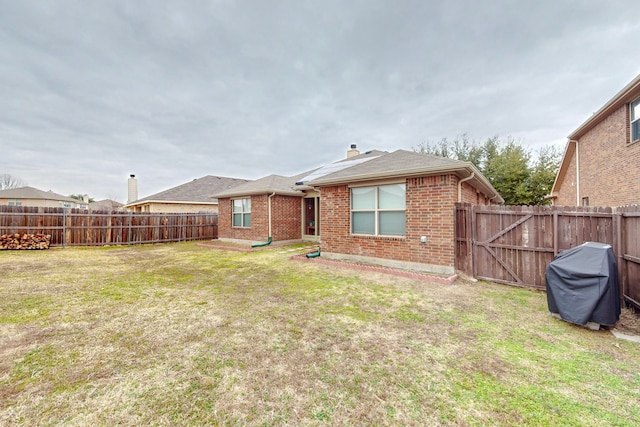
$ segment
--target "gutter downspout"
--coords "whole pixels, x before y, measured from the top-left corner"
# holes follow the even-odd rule
[[[580,173],[579,150],[579,145],[578,140],[571,140],[569,141],[575,143],[575,147],[576,169],[576,206],[580,206],[581,204],[580,191]]]
[[[461,202],[462,200],[462,183],[470,180],[474,178],[475,176],[475,172],[472,172],[471,175],[466,178],[462,179],[458,182],[458,202]]]
[[[272,242],[272,207],[271,200],[273,196],[275,196],[276,192],[274,191],[273,193],[268,196],[268,234],[269,234],[267,242],[263,243],[260,243],[251,245],[252,248],[256,247],[260,247],[270,245]]]
[[[270,195],[268,197],[268,232],[269,238],[271,241],[272,231],[272,207],[271,198],[275,196],[276,192],[275,191]]]

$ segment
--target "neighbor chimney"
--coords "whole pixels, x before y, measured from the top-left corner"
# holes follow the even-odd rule
[[[131,174],[128,180],[128,199],[127,203],[130,203],[137,200],[138,198],[138,188],[137,179],[136,179],[134,174]]]
[[[358,155],[361,153],[355,148],[357,147],[356,144],[351,144],[350,148],[347,152],[347,158],[350,158]]]

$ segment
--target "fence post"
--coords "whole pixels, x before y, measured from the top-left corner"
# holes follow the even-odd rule
[[[129,212],[128,217],[128,227],[127,244],[130,245],[131,245],[132,224],[132,212]]]
[[[623,241],[624,213],[615,207],[612,211],[613,224],[614,230],[614,243],[613,247],[617,258],[617,270],[619,282],[619,295],[622,307],[624,306],[625,300],[625,296],[628,291],[627,284],[628,286],[628,279],[626,276],[626,261],[624,257],[625,249]]]
[[[554,259],[558,252],[558,242],[559,238],[558,233],[559,235],[558,226],[558,212],[556,208],[554,206],[553,213],[553,225],[552,229],[553,235],[553,251]]]
[[[66,236],[67,232],[66,227],[67,223],[66,214],[66,210],[67,209],[63,208],[63,220],[62,239],[63,239],[62,244],[63,247],[66,247]]]
[[[477,231],[477,223],[476,219],[477,211],[476,209],[477,205],[470,205],[471,219],[471,249],[472,247],[471,261],[472,277],[477,277]]]

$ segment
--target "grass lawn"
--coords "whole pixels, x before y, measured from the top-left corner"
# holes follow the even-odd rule
[[[231,425],[270,426],[346,425],[369,426],[495,425],[630,426],[640,423],[640,345],[614,338],[608,331],[593,331],[565,323],[548,315],[545,293],[459,279],[453,286],[291,260],[292,247],[247,253],[210,249],[193,242],[147,246],[53,249],[46,251],[0,251],[0,425],[63,425],[67,426],[146,425]]]

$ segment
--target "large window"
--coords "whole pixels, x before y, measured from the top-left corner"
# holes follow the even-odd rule
[[[236,199],[232,200],[233,204],[233,227],[251,227],[251,198],[246,198],[244,199]]]
[[[404,236],[406,220],[405,216],[406,202],[406,189],[405,184],[395,184],[372,187],[359,187],[351,189],[351,221],[353,234]]]
[[[636,141],[640,139],[640,97],[631,103],[630,108],[631,132],[631,142]]]

